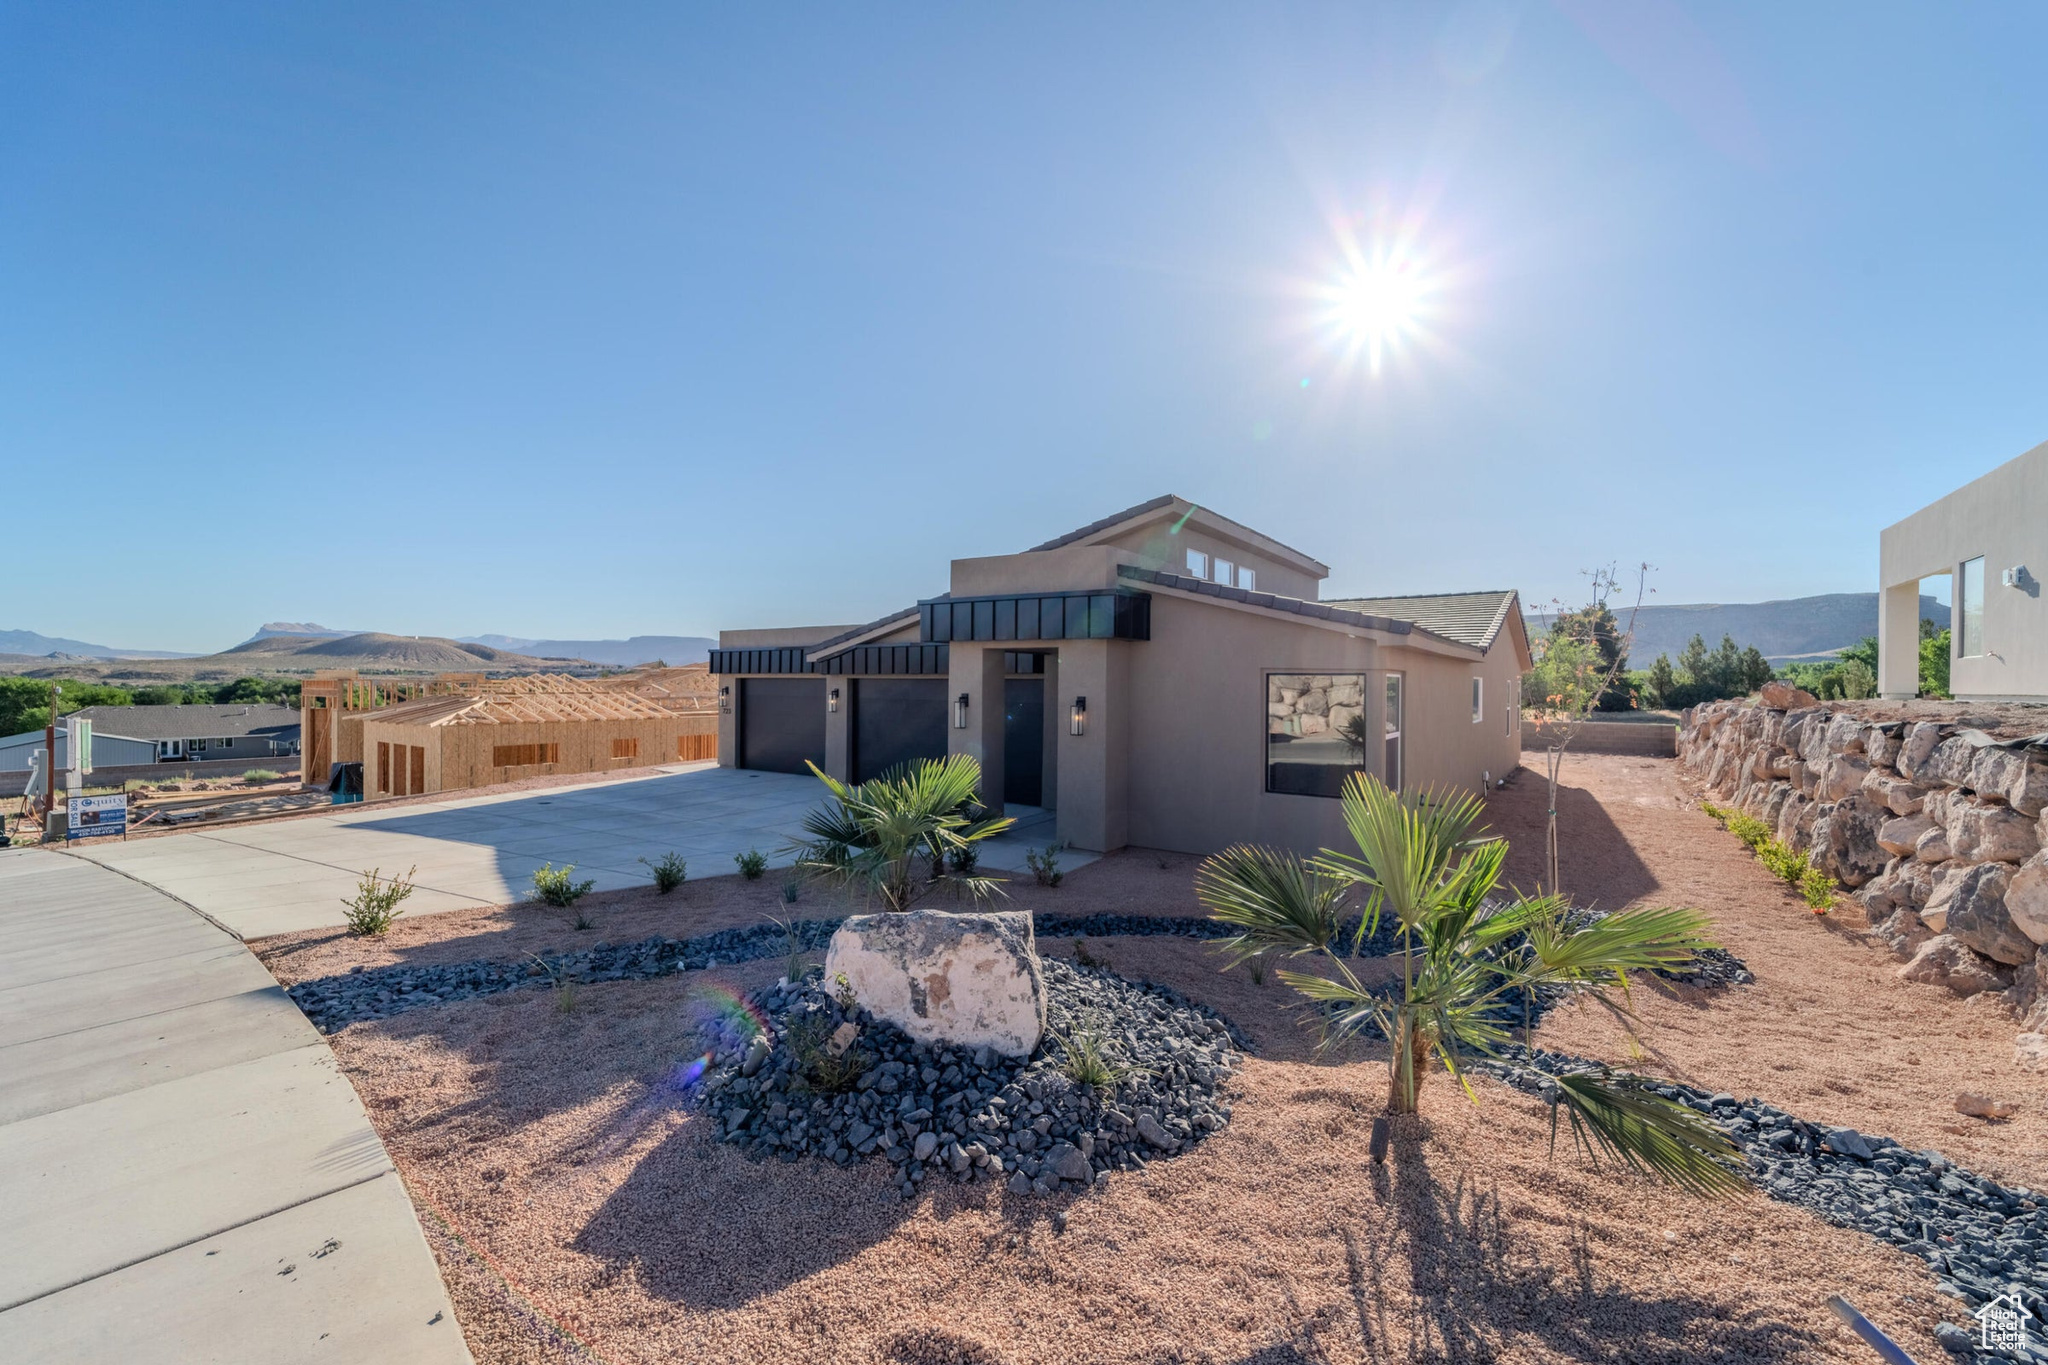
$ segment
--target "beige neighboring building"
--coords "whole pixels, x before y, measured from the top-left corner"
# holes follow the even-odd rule
[[[1911,698],[1918,690],[1920,581],[1929,576],[1951,575],[1951,694],[1961,701],[2048,701],[2048,600],[2043,597],[2041,575],[2048,572],[2048,443],[2043,443],[1882,531],[1880,538],[1879,694],[1888,698]]]
[[[1365,770],[1403,788],[1481,790],[1520,763],[1519,679],[1532,660],[1514,590],[1401,597],[1322,598],[1328,566],[1248,527],[1169,494],[1022,553],[952,561],[950,592],[861,626],[723,632],[710,664],[719,681],[718,756],[722,766],[805,773],[807,760],[840,779],[863,781],[905,760],[966,752],[981,762],[989,804],[1053,810],[1059,839],[1080,849],[1106,851],[1129,845],[1202,853],[1243,841],[1310,849],[1346,842],[1336,798],[1347,775]]]

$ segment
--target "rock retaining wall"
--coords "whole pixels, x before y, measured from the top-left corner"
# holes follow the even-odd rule
[[[1709,703],[1687,712],[1677,741],[1681,766],[1713,798],[1767,823],[1784,844],[1805,851],[1865,907],[1875,935],[1908,961],[1901,974],[1968,994],[2000,989],[2031,1031],[2048,1023],[2048,826],[2048,734],[2006,739],[1944,720],[1872,722],[1849,706],[1820,704],[1787,688],[1760,700]]]

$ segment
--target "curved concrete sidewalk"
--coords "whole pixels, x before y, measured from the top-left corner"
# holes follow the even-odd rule
[[[364,1111],[325,1044],[241,943],[157,890],[78,858],[33,849],[0,851],[0,1169],[0,1362],[467,1362],[471,1359],[408,1197]]]

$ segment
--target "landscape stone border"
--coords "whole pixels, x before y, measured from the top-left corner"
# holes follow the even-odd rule
[[[734,1028],[716,1049],[695,1089],[722,1142],[740,1144],[754,1158],[819,1158],[843,1167],[875,1157],[894,1165],[898,1193],[907,1200],[932,1175],[963,1181],[1002,1181],[1013,1195],[1085,1190],[1112,1171],[1141,1169],[1151,1160],[1184,1153],[1227,1124],[1231,1111],[1222,1090],[1248,1043],[1228,1020],[1167,987],[1125,979],[1107,970],[1049,958],[1043,962],[1048,1014],[1046,1041],[1031,1058],[1009,1058],[991,1049],[920,1042],[853,1003],[849,1010],[814,969],[800,985],[780,981],[751,994],[751,1026]],[[1089,1032],[1128,1075],[1103,1087],[1078,1084],[1063,1071],[1068,1040]],[[840,1090],[820,1088],[826,1067],[838,1067]]]
[[[775,923],[738,927],[680,939],[655,936],[618,946],[601,940],[587,949],[517,960],[482,959],[450,964],[395,964],[305,980],[285,989],[320,1032],[330,1034],[354,1023],[387,1018],[419,1008],[483,997],[509,990],[548,987],[559,981],[586,983],[651,978],[780,956],[788,951],[792,934],[800,951],[821,951],[844,920],[836,918],[792,921],[787,932]],[[1097,914],[1074,916],[1034,915],[1034,934],[1047,938],[1164,936],[1214,941],[1234,936],[1237,930],[1208,918]],[[1692,971],[1669,979],[1708,986],[1747,982],[1751,976],[1738,960],[1715,948],[1701,955]],[[1396,939],[1385,922],[1360,948],[1360,957],[1385,956]],[[1351,920],[1344,941],[1358,925]]]
[[[1713,1119],[1741,1149],[1755,1185],[1770,1197],[1806,1208],[1828,1222],[1876,1237],[1925,1260],[1944,1288],[1975,1310],[2010,1291],[2018,1291],[2032,1318],[2032,1351],[2027,1354],[1979,1351],[1976,1333],[1955,1327],[1937,1334],[1949,1351],[1989,1359],[2048,1363],[2048,1196],[1974,1175],[1932,1150],[1912,1151],[1894,1140],[1802,1120],[1765,1102],[1646,1078],[1648,1089]],[[1524,1068],[1551,1075],[1602,1069],[1599,1063],[1571,1054],[1503,1047],[1500,1061],[1473,1057],[1468,1065],[1547,1100],[1554,1086]]]

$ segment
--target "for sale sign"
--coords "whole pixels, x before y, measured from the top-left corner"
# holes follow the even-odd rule
[[[72,796],[67,803],[67,839],[77,839],[126,834],[128,812],[127,795],[123,793],[103,796]]]

